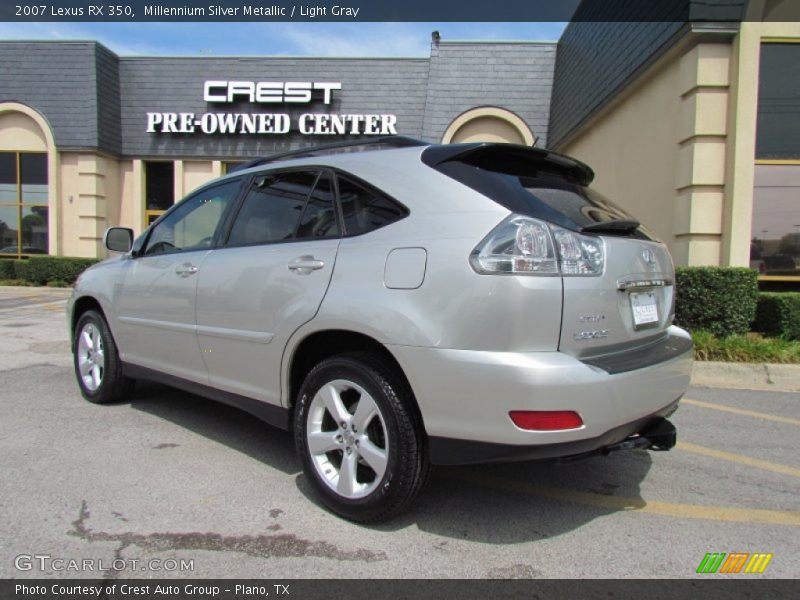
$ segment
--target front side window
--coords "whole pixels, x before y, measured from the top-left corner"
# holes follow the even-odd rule
[[[320,177],[319,171],[297,171],[262,175],[255,179],[243,202],[232,228],[228,242],[228,246],[241,246],[289,241],[299,239],[329,237],[339,235],[336,223],[332,190],[327,175]]]
[[[354,182],[344,177],[339,177],[338,182],[340,202],[344,219],[345,235],[357,235],[369,232],[399,220],[406,216],[406,210],[393,201]]]
[[[47,153],[14,152],[0,152],[0,255],[17,256],[48,253],[48,178]]]
[[[207,249],[211,247],[216,232],[228,203],[235,199],[241,184],[241,180],[232,180],[200,192],[181,203],[178,207],[155,226],[148,240],[145,255],[149,256],[183,251]]]

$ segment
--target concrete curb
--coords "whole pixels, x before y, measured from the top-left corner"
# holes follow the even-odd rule
[[[740,389],[795,392],[800,391],[800,365],[792,364],[768,364],[734,363],[707,361],[694,361],[691,385],[699,386]]]

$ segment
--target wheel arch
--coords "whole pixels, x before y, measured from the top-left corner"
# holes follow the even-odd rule
[[[425,431],[424,420],[412,386],[401,364],[390,350],[383,344],[370,335],[347,329],[325,329],[308,333],[289,350],[285,374],[287,407],[292,411],[304,378],[316,364],[332,356],[354,352],[369,352],[380,356],[396,369],[397,374],[409,391],[414,410]]]
[[[71,342],[74,342],[75,333],[75,329],[82,315],[91,310],[95,310],[101,314],[106,320],[107,324],[108,322],[105,313],[100,302],[92,296],[85,295],[78,298],[74,301],[70,318],[70,334]]]

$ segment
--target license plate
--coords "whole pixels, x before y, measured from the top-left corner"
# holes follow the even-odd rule
[[[655,292],[638,292],[630,294],[630,300],[634,323],[637,327],[659,322],[657,299]]]

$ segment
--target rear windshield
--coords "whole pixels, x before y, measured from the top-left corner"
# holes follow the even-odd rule
[[[506,172],[501,166],[494,164],[489,168],[455,160],[439,164],[434,168],[485,195],[511,211],[547,221],[571,230],[580,231],[583,227],[614,221],[631,221],[636,219],[610,200],[595,190],[558,176],[544,169],[537,170],[533,164],[527,170],[529,174],[522,174],[518,172]],[[621,235],[643,239],[657,239],[642,225],[636,228],[619,231],[603,231],[602,234]]]

